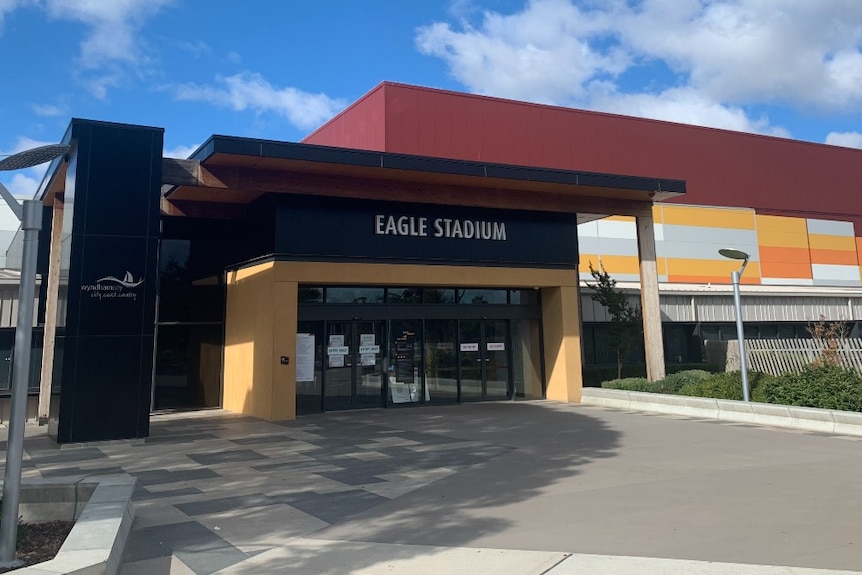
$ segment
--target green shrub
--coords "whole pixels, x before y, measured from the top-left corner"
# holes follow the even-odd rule
[[[698,369],[696,370],[690,370],[682,371],[670,374],[663,380],[656,382],[657,393],[675,394],[684,386],[690,384],[695,384],[703,381],[713,376],[713,373],[705,370]]]
[[[631,377],[619,379],[614,379],[602,382],[601,387],[609,389],[620,389],[628,391],[636,391],[667,394],[676,394],[680,388],[691,383],[697,383],[714,375],[706,370],[686,370],[668,375],[665,379],[655,382],[650,382],[644,377]]]
[[[616,389],[630,391],[655,392],[655,383],[649,381],[644,377],[627,377],[629,378],[616,379],[602,382],[601,387],[608,389]]]
[[[777,404],[862,412],[862,376],[852,370],[837,366],[826,365],[807,366],[799,373],[790,373],[772,379],[759,388],[756,400]]]
[[[702,370],[711,373],[718,373],[722,371],[722,367],[717,364],[703,362],[701,363],[690,363],[666,364],[666,374],[673,374],[681,371]]]
[[[603,382],[617,379],[617,370],[616,366],[608,366],[588,365],[583,367],[583,385],[586,387],[602,387]],[[721,371],[720,367],[716,364],[702,363],[685,363],[681,364],[666,364],[666,373],[671,374],[682,371],[695,370],[703,370],[714,373]],[[631,378],[646,377],[646,368],[644,364],[625,364],[622,370],[622,379]]]
[[[714,374],[698,382],[694,382],[683,385],[678,391],[677,395],[722,399],[743,400],[742,379],[739,371]],[[755,392],[767,381],[774,379],[771,375],[759,372],[750,372],[748,377],[750,392],[754,397]]]
[[[617,370],[616,366],[585,366],[582,371],[583,377],[583,385],[586,387],[603,387],[603,382],[617,379]],[[623,365],[622,378],[645,378],[646,372],[644,365]]]

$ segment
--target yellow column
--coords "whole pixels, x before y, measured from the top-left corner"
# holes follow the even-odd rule
[[[232,411],[272,421],[296,418],[295,358],[296,334],[297,282],[276,281],[275,264],[268,263],[228,273],[228,282],[225,328],[225,358],[223,407]]]
[[[544,334],[545,360],[547,382],[546,395],[548,399],[575,403],[580,402],[582,386],[581,337],[579,311],[579,288],[575,285],[547,288],[542,289],[542,317]]]
[[[275,287],[275,296],[273,314],[275,318],[273,339],[272,362],[272,420],[294,419],[296,415],[296,343],[297,323],[298,283],[294,281],[277,281]],[[287,358],[287,363],[282,363],[281,357]]]

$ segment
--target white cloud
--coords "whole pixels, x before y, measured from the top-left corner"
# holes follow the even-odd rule
[[[44,104],[32,104],[32,108],[35,113],[40,116],[47,116],[52,117],[65,115],[66,111],[62,108],[56,105]]]
[[[11,173],[11,179],[5,180],[6,186],[16,197],[29,199],[34,196],[47,170],[49,162],[41,165],[3,174],[8,176]],[[26,150],[50,144],[55,144],[58,142],[51,142],[35,140],[28,137],[19,137],[11,150],[0,150],[0,157],[8,156]]]
[[[15,144],[11,150],[0,150],[0,155],[10,155],[37,147],[56,143],[57,142],[52,142],[36,140],[25,136],[19,136],[17,139]]]
[[[460,17],[457,24],[439,22],[417,29],[416,44],[420,52],[445,60],[453,77],[473,92],[509,98],[616,112],[739,130],[788,136],[783,128],[770,125],[769,118],[749,115],[750,105],[780,104],[798,107],[855,112],[862,103],[862,8],[860,0],[784,0],[775,3],[756,0],[606,0],[529,0],[521,11],[506,15],[487,11],[474,23]],[[626,73],[643,76],[658,68],[671,71],[648,78],[649,88],[628,88]]]
[[[170,149],[165,149],[162,154],[166,157],[180,159],[185,159],[189,157],[201,144],[195,144],[190,146],[180,145]]]
[[[35,0],[0,0],[0,34],[2,34],[6,14],[14,12],[17,8],[33,4]]]
[[[44,167],[41,175],[37,177],[23,173],[15,173],[8,184],[6,184],[7,189],[17,198],[22,199],[28,199],[33,198],[44,175]]]
[[[768,134],[783,137],[789,136],[786,130],[770,125],[768,118],[751,118],[742,108],[721,104],[690,88],[672,88],[656,94],[642,93],[627,94],[614,92],[602,96],[594,91],[592,99],[593,105],[607,112],[644,117],[687,124],[692,124],[722,129]]]
[[[324,94],[313,94],[290,87],[282,88],[275,88],[259,74],[248,72],[217,78],[217,85],[205,85],[187,84],[176,87],[176,98],[185,101],[202,101],[240,111],[251,110],[257,113],[274,113],[284,117],[295,126],[302,129],[310,129],[318,126],[342,110],[347,103],[339,99],[334,99]]]
[[[862,133],[856,132],[830,132],[825,139],[825,143],[831,145],[862,149]]]
[[[138,34],[148,19],[174,0],[75,0],[46,0],[44,6],[50,17],[58,19],[79,22],[87,26],[89,31],[81,43],[78,61],[81,68],[82,80],[95,97],[105,98],[109,89],[124,84],[130,74],[141,75],[151,62],[147,47]]]
[[[849,108],[862,102],[862,53],[862,3],[857,0],[783,0],[779,2],[764,2],[760,0],[704,0],[694,1],[644,0],[636,10],[626,10],[615,22],[621,43],[643,57],[660,59],[688,79],[689,84],[718,101],[737,102],[752,101],[783,102],[798,106],[817,106],[828,109]]]
[[[108,61],[122,61],[137,63],[144,59],[136,33],[146,20],[171,1],[169,0],[113,0],[109,2],[102,0],[79,0],[72,2],[65,0],[48,0],[46,6],[49,16],[60,19],[78,21],[90,27],[90,32],[81,45],[81,62],[88,67],[97,67]]]
[[[584,12],[566,0],[544,0],[530,2],[522,13],[506,16],[491,12],[484,12],[481,28],[475,28],[463,20],[460,31],[445,23],[437,23],[418,29],[416,41],[420,52],[442,58],[447,62],[454,77],[477,93],[548,103],[558,103],[585,96],[585,82],[597,77],[618,75],[630,64],[624,52],[614,49],[603,52],[589,43],[590,36],[605,32],[610,26],[608,15],[600,12]]]
[[[177,43],[177,45],[180,49],[189,53],[194,57],[198,58],[211,52],[212,50],[208,44],[200,40],[194,41],[186,40],[182,40]]]

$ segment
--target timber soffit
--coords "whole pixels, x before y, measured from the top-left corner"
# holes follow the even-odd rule
[[[267,169],[277,169],[280,160],[286,164],[293,162],[310,163],[365,169],[372,171],[382,169],[417,173],[421,172],[449,176],[542,183],[547,184],[643,192],[643,201],[656,201],[685,194],[685,182],[681,180],[597,173],[438,158],[373,151],[213,135],[189,159],[204,166],[239,166],[253,168],[265,165]]]

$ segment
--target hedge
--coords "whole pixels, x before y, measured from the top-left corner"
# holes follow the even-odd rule
[[[740,370],[715,374],[701,381],[687,384],[679,389],[678,395],[722,399],[743,400],[742,379]],[[750,395],[753,399],[756,392],[765,382],[774,378],[770,374],[759,372],[749,372],[748,377]]]
[[[854,371],[839,366],[823,366],[806,366],[800,373],[788,373],[768,381],[759,389],[756,400],[776,404],[862,412],[862,376]]]

